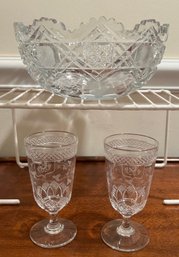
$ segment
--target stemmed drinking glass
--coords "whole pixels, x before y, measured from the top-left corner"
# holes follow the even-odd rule
[[[144,226],[136,222],[130,220],[131,216],[141,211],[146,204],[149,193],[152,180],[153,172],[158,150],[158,142],[153,138],[143,135],[126,133],[124,134],[117,134],[109,136],[104,140],[104,144],[106,164],[107,181],[109,197],[112,207],[121,214],[123,219],[118,219],[110,221],[103,226],[101,233],[102,238],[105,243],[112,248],[121,251],[129,252],[139,250],[146,246],[149,241],[149,237],[147,231]]]
[[[50,217],[49,219],[45,219],[32,226],[30,233],[30,237],[33,242],[38,245],[45,248],[53,248],[63,246],[67,244],[73,240],[77,232],[75,224],[71,221],[66,219],[58,218],[58,212],[69,203],[71,197],[72,191],[75,168],[77,147],[78,141],[76,136],[71,133],[63,131],[45,131],[43,132],[35,133],[25,138],[24,142],[27,156],[30,176],[34,198],[39,207],[49,213]]]

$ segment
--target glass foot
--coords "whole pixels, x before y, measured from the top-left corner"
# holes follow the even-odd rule
[[[145,247],[149,242],[149,238],[148,233],[144,226],[135,222],[131,221],[130,222],[130,226],[131,226],[126,233],[124,236],[125,232],[121,229],[122,220],[117,219],[119,220],[113,220],[109,222],[104,225],[101,232],[101,236],[103,240],[107,245],[113,249],[120,251],[127,252],[131,252],[139,250]]]
[[[60,224],[61,228],[58,233],[57,231],[53,233],[48,233],[46,227],[47,229],[48,225],[47,227],[49,220],[45,219],[33,225],[30,231],[30,237],[33,242],[37,245],[44,248],[54,248],[61,247],[71,242],[75,237],[77,233],[77,229],[75,224],[72,221],[64,219],[59,219]]]

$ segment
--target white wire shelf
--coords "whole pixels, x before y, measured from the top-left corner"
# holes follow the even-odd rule
[[[92,100],[76,98],[68,97],[63,97],[55,95],[49,92],[44,89],[32,87],[5,87],[0,89],[0,108],[4,108],[31,109],[35,108],[42,109],[75,109],[98,110],[162,110],[179,110],[179,90],[173,89],[145,89],[139,90],[127,96],[121,97],[111,100]]]
[[[164,157],[160,159],[160,163],[156,163],[156,167],[164,167],[167,163],[167,161],[179,161],[179,158],[173,159],[169,159],[167,155],[168,153],[169,132],[170,122],[170,111],[175,110],[179,110],[179,88],[175,88],[177,87],[163,89],[159,88],[144,88],[133,93],[127,96],[121,97],[111,100],[103,100],[91,101],[87,99],[74,98],[70,97],[63,97],[55,95],[41,88],[37,87],[29,87],[25,86],[19,87],[10,87],[12,86],[4,87],[0,86],[0,108],[11,109],[12,115],[12,120],[14,139],[16,161],[19,166],[23,168],[29,164],[20,161],[19,150],[16,116],[16,109],[64,109],[99,110],[161,110],[166,111],[165,131],[164,142]]]

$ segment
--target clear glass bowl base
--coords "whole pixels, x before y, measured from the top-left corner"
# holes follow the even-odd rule
[[[56,248],[64,246],[72,241],[75,237],[77,233],[77,229],[75,224],[72,221],[64,219],[59,219],[60,224],[63,226],[63,229],[58,233],[53,234],[49,233],[46,232],[46,229],[45,229],[49,221],[50,220],[45,219],[41,221],[40,221],[32,226],[31,230],[30,231],[30,237],[33,242],[34,243],[39,246],[45,248]]]
[[[118,219],[117,220],[113,220],[105,224],[102,229],[101,234],[102,240],[103,238],[104,243],[113,249],[120,251],[127,252],[131,252],[139,250],[145,247],[149,242],[149,238],[148,233],[144,226],[138,223],[131,221],[130,222],[132,233],[125,236],[124,235],[120,235],[120,229],[119,229],[122,223],[122,220]]]

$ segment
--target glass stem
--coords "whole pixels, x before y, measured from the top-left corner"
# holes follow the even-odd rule
[[[129,218],[124,217],[120,226],[118,227],[117,228],[117,233],[122,236],[128,237],[132,236],[135,232],[134,228],[130,225]]]
[[[48,223],[44,229],[45,231],[46,232],[50,234],[57,234],[61,232],[63,230],[64,226],[64,225],[60,223],[58,218],[57,215],[58,214],[54,214],[52,213],[51,212],[49,221]]]
[[[124,217],[121,225],[122,225],[124,229],[128,229],[130,226],[129,218]]]

